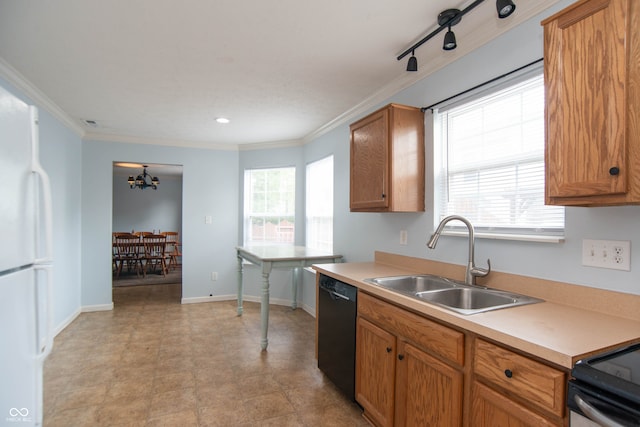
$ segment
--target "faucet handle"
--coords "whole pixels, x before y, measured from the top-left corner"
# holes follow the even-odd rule
[[[484,277],[488,275],[490,273],[491,269],[490,259],[487,260],[488,268],[486,269],[473,266],[471,270],[471,275],[475,277]]]

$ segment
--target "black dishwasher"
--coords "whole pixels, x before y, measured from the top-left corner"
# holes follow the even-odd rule
[[[357,288],[327,276],[321,274],[319,280],[318,318],[318,367],[350,400],[355,401],[355,352],[356,330],[357,300]]]

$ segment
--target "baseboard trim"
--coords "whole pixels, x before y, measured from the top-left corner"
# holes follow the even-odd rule
[[[81,313],[82,312],[80,308],[79,308],[68,317],[62,323],[56,327],[55,328],[53,332],[54,336],[55,337],[74,321]]]
[[[210,302],[229,301],[233,301],[237,300],[237,295],[233,294],[234,295],[224,295],[200,297],[182,298],[180,303],[184,304],[205,303]],[[275,298],[270,298],[270,305],[291,306],[291,300]],[[299,301],[297,306],[315,318],[315,307],[312,307]],[[257,296],[245,295],[243,297],[243,301],[261,303],[261,297]]]
[[[196,297],[186,298],[181,298],[181,304],[190,304],[201,303],[216,302],[233,300],[237,299],[235,295],[221,295],[217,296]]]
[[[306,304],[303,304],[301,307],[302,309],[313,317],[316,318],[316,314],[315,307],[312,307]]]
[[[112,303],[108,304],[84,306],[81,307],[81,312],[83,313],[87,312],[106,311],[112,311],[114,307],[113,301]]]

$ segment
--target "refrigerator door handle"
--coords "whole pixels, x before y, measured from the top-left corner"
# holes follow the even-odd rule
[[[53,257],[53,231],[52,208],[52,200],[50,180],[48,175],[45,171],[40,163],[39,157],[38,126],[38,113],[36,107],[30,105],[31,123],[32,163],[32,172],[36,174],[40,180],[40,186],[43,204],[41,211],[44,216],[43,220],[44,224],[44,253],[42,257],[36,257],[35,263],[48,263],[52,261]],[[39,233],[37,233],[37,238],[40,238]],[[36,245],[37,250],[40,245]]]
[[[44,265],[34,265],[34,270],[40,270],[45,272],[46,282],[43,290],[40,281],[36,281],[37,304],[41,305],[45,311],[44,316],[44,342],[38,342],[38,355],[37,353],[36,358],[41,364],[52,351],[53,341],[52,296],[52,265]],[[38,337],[41,335],[39,330]]]

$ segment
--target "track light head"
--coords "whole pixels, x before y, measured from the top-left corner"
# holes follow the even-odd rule
[[[438,16],[438,23],[441,27],[446,26],[448,27],[448,31],[445,35],[443,45],[443,50],[454,50],[457,46],[455,35],[451,30],[451,27],[458,24],[462,18],[460,10],[456,9],[448,9],[441,12]]]
[[[409,71],[414,72],[418,70],[417,58],[414,56],[414,52],[412,52],[412,56],[409,59],[407,65],[406,71]]]
[[[485,0],[476,0],[462,10],[456,9],[447,9],[443,11],[438,15],[437,20],[439,27],[434,30],[397,56],[398,62],[410,54],[412,55],[407,65],[407,71],[417,71],[417,59],[415,58],[414,51],[423,44],[438,34],[445,29],[448,29],[445,35],[443,45],[443,50],[454,50],[457,46],[456,38],[451,28],[461,22],[462,17],[480,4]],[[511,15],[515,11],[516,6],[512,0],[496,0],[496,7],[499,19],[504,19]]]
[[[515,11],[516,7],[512,0],[496,0],[496,5],[498,16],[501,19],[507,18],[509,16]]]
[[[445,35],[443,45],[443,50],[449,51],[455,49],[457,46],[455,35],[453,31],[452,32],[450,27]]]

